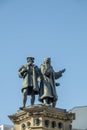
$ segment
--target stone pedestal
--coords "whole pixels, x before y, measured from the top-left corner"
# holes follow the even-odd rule
[[[8,116],[14,124],[14,126],[15,130],[54,130],[52,129],[59,130],[71,130],[71,123],[75,118],[75,117],[74,113],[70,113],[68,112],[64,109],[55,108],[49,107],[42,105],[33,105],[35,106],[30,106],[25,108],[22,110],[18,110],[18,112],[12,115],[10,115]]]

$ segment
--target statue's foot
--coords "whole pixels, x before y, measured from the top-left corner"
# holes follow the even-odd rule
[[[52,105],[45,103],[44,102],[44,106],[50,107]]]
[[[21,110],[24,110],[22,109],[26,107],[23,107],[25,106],[18,108]]]

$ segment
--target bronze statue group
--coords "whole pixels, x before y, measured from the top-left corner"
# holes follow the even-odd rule
[[[56,86],[59,86],[60,84],[55,82],[56,79],[60,78],[65,71],[65,69],[61,70],[57,72],[55,72],[51,64],[51,58],[47,57],[49,58],[44,58],[43,64],[41,64],[40,68],[36,65],[34,63],[34,57],[27,57],[27,64],[22,66],[22,67],[19,68],[18,73],[19,77],[22,78],[23,78],[22,90],[23,96],[23,106],[19,108],[22,109],[26,106],[27,96],[29,95],[31,97],[30,102],[31,100],[31,105],[34,105],[35,101],[35,95],[38,95],[38,100],[44,104],[44,105],[54,107],[56,106],[56,101],[57,103],[58,98],[56,90]]]

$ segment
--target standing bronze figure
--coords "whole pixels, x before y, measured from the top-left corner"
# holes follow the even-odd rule
[[[62,70],[58,72],[55,72],[52,66],[51,65],[51,59],[50,58],[46,58],[45,57],[44,62],[41,66],[40,71],[41,69],[41,77],[40,90],[39,97],[39,101],[43,102],[44,104],[48,106],[51,105],[53,107],[57,106],[56,105],[56,101],[58,100],[57,92],[56,91],[56,87],[54,87],[59,85],[59,83],[57,83],[54,81],[62,76],[62,73],[66,72],[65,71],[65,69]]]
[[[38,67],[34,64],[34,57],[27,57],[27,64],[22,66],[18,71],[18,74],[20,78],[23,78],[22,92],[23,94],[23,107],[19,108],[21,109],[25,107],[27,99],[27,95],[30,95],[31,96],[31,100],[29,101],[31,101],[31,105],[33,105],[35,101],[35,95],[39,93],[38,79],[40,75]]]

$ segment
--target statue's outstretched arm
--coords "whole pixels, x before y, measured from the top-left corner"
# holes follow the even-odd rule
[[[57,79],[61,77],[62,77],[62,73],[64,73],[66,69],[65,68],[59,71],[60,72],[55,72],[55,79]]]

